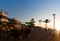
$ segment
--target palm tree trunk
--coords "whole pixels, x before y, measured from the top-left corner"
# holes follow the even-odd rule
[[[47,22],[46,24],[46,30],[47,28]]]
[[[41,21],[40,23],[40,28],[41,26]]]

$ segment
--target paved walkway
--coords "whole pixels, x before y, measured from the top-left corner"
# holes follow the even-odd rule
[[[31,37],[25,39],[21,39],[21,40],[20,39],[8,40],[7,40],[0,36],[0,41],[55,41],[60,41],[59,33],[60,32],[56,31],[56,35],[54,36],[53,36],[51,31],[50,30],[46,30],[35,28],[33,28],[31,33]]]

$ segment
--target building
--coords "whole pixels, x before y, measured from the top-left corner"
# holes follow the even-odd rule
[[[8,14],[4,11],[0,11],[0,22],[8,22]]]
[[[0,11],[0,28],[5,29],[8,28],[9,29],[9,28],[16,28],[16,29],[21,29],[21,24],[23,23],[14,18],[9,18],[7,12],[4,11]],[[8,24],[7,26],[6,24]],[[2,25],[2,24],[4,24]],[[3,25],[5,25],[3,26]]]
[[[19,21],[15,18],[9,18],[8,21],[9,19],[9,23],[15,24],[12,26],[17,29],[21,29],[22,24],[23,23]]]

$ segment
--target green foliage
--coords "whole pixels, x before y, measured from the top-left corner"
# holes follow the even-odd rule
[[[33,17],[29,22],[27,22],[25,23],[29,26],[34,26],[35,24],[34,25],[35,22]]]
[[[50,21],[51,20],[47,19],[44,21],[42,22],[49,23]]]

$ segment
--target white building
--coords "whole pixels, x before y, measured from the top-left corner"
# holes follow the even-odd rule
[[[0,11],[0,22],[8,22],[8,14],[4,11]]]

